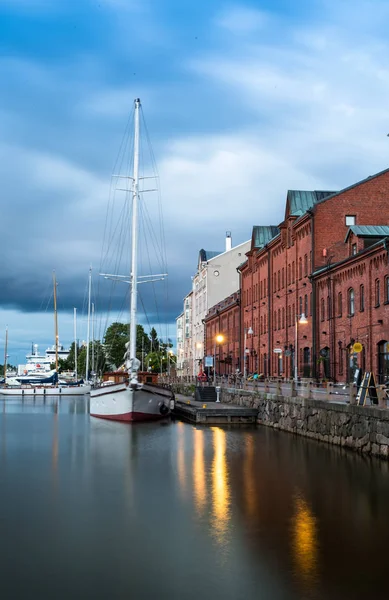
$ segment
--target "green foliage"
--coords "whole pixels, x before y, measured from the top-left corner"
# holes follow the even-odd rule
[[[125,351],[125,345],[129,338],[129,325],[123,323],[115,322],[108,327],[104,339],[104,346],[108,364],[114,369],[123,364]]]
[[[88,372],[89,374],[93,371],[99,374],[103,373],[107,369],[105,351],[103,345],[99,340],[95,340],[94,343],[90,341],[89,348],[89,367]],[[79,377],[86,377],[86,362],[87,346],[85,345],[80,349],[79,354],[77,360],[77,369]],[[94,363],[92,364],[93,359],[94,359]]]

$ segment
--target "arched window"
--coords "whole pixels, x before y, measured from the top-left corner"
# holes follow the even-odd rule
[[[380,304],[380,280],[378,279],[376,279],[375,284],[375,307],[378,307]]]
[[[308,296],[309,295],[305,294],[304,301],[304,312],[305,316],[308,316],[309,312],[308,314]]]
[[[385,302],[389,302],[389,276],[386,276],[385,279]]]
[[[302,259],[300,256],[299,261],[299,279],[303,278],[302,277]]]
[[[309,255],[305,254],[304,259],[304,276],[306,277],[308,274],[308,256]]]
[[[321,300],[321,320],[324,321],[325,319],[325,302],[323,297]]]
[[[279,308],[278,310],[278,330],[280,330],[281,326],[281,312]]]
[[[303,311],[303,300],[301,296],[299,298],[299,315],[300,317]]]
[[[282,288],[286,287],[285,286],[285,270],[283,266],[282,271]]]
[[[260,334],[261,334],[265,333],[263,331],[263,318],[261,315],[260,320]]]
[[[351,287],[348,291],[348,314],[349,316],[353,316],[355,313],[355,296],[354,291]]]
[[[363,312],[364,310],[365,301],[364,292],[364,286],[362,283],[360,286],[360,311]]]
[[[282,329],[286,328],[285,327],[285,308],[282,308]]]
[[[338,315],[339,317],[342,316],[342,294],[340,291],[338,294]]]

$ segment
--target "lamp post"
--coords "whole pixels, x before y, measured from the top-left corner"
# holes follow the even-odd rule
[[[216,350],[217,344],[221,344],[224,340],[224,336],[222,334],[218,334],[215,338],[214,351],[214,368],[213,385],[216,386]]]
[[[296,314],[295,325],[295,341],[294,364],[294,379],[297,384],[298,378],[298,325],[301,324],[305,324],[309,323],[304,313],[300,315]]]
[[[244,379],[246,378],[247,372],[246,353],[247,335],[253,335],[253,330],[250,325],[250,327],[248,328],[244,328]]]

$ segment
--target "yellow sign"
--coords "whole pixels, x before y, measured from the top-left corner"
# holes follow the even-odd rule
[[[363,347],[361,343],[359,342],[355,342],[352,348],[353,352],[359,353],[360,352],[363,350]]]

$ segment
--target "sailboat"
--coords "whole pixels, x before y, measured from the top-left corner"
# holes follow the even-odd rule
[[[4,387],[0,389],[0,395],[8,396],[33,395],[31,396],[44,395],[80,395],[89,393],[91,385],[85,384],[81,381],[71,384],[67,383],[63,384],[58,381],[58,356],[59,342],[57,312],[57,286],[55,274],[53,272],[54,304],[55,348],[55,370],[44,374],[16,376],[12,378],[6,378]]]
[[[117,276],[117,280],[129,283],[131,287],[130,320],[130,338],[126,346],[124,370],[104,374],[104,381],[91,389],[90,396],[90,415],[96,417],[118,421],[132,422],[159,419],[168,415],[174,406],[174,393],[169,389],[157,384],[157,375],[149,373],[140,373],[140,362],[136,356],[137,298],[138,274],[138,235],[139,231],[138,214],[139,188],[139,160],[140,110],[141,104],[139,98],[134,100],[134,123],[133,174],[132,178],[131,271],[129,276]],[[150,276],[149,281],[155,281],[162,276]],[[144,283],[148,277],[141,276],[139,279]]]

